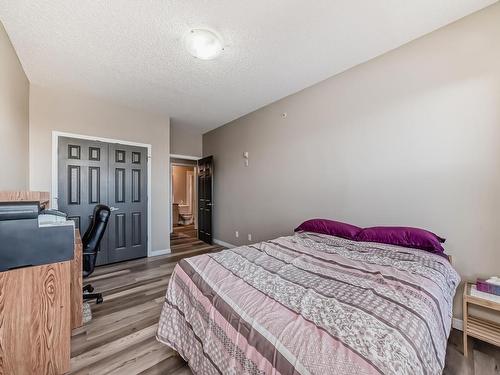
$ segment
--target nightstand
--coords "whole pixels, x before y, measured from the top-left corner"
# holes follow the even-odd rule
[[[474,305],[500,313],[500,302],[498,302],[476,296],[471,295],[471,286],[476,284],[467,281],[464,288],[463,301],[463,334],[464,356],[468,358],[470,349],[469,337],[473,337],[497,346],[500,346],[500,324],[475,316],[469,315],[469,306]]]

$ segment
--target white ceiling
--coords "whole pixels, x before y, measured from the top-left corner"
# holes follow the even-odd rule
[[[383,53],[491,4],[497,0],[201,0],[107,0],[95,1],[73,0],[0,0],[0,16],[31,82],[44,86],[67,88],[89,93],[130,105],[168,114],[174,123],[205,132]],[[218,59],[209,61],[195,59],[184,50],[183,37],[192,28],[207,28],[216,32],[223,38],[226,48]]]

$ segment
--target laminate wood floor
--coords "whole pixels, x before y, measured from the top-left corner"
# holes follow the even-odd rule
[[[172,236],[171,242],[172,254],[151,258],[146,258],[100,267],[84,282],[91,282],[96,290],[103,293],[104,303],[99,305],[91,304],[93,318],[91,322],[73,331],[71,343],[71,374],[110,374],[131,375],[138,374],[187,375],[191,373],[185,362],[172,350],[166,346],[157,342],[155,336],[160,313],[167,285],[175,264],[182,258],[220,250],[221,246],[211,246],[182,233]],[[473,359],[468,361],[461,353],[461,332],[453,330],[449,342],[444,375],[500,375],[500,350],[485,343],[476,342]]]
[[[500,375],[500,348],[494,346],[479,340],[473,340],[473,352],[472,359],[467,359],[462,355],[463,351],[462,331],[452,330],[448,343],[446,362],[446,366],[442,375]]]
[[[123,375],[146,374],[166,374],[185,375],[191,373],[185,362],[171,349],[157,341],[155,336],[161,309],[169,279],[175,265],[181,258],[222,250],[221,246],[210,246],[192,237],[172,238],[171,244],[172,254],[151,258],[144,258],[96,268],[95,272],[83,282],[92,284],[97,292],[103,292],[104,303],[97,305],[91,302],[92,320],[82,327],[73,330],[71,342],[71,374],[118,374]]]
[[[193,224],[190,225],[182,225],[174,226],[173,231],[171,235],[171,239],[174,240],[185,238],[196,238],[198,237],[198,233]]]

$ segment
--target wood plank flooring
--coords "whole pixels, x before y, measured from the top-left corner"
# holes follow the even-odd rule
[[[190,224],[192,225],[182,225],[174,226],[173,230],[173,234],[170,239],[174,241],[177,240],[189,238],[197,238],[197,231],[194,226],[194,224]],[[175,247],[175,251],[173,248],[172,252],[178,251],[182,251],[183,248]]]
[[[104,302],[99,305],[91,303],[92,319],[89,323],[73,331],[71,342],[71,374],[120,374],[124,375],[143,374],[167,374],[184,375],[192,373],[183,360],[172,350],[166,346],[157,342],[155,336],[161,309],[169,279],[175,265],[181,258],[222,250],[221,246],[210,246],[192,237],[175,235],[171,242],[172,254],[151,258],[146,258],[119,263],[97,268],[85,282],[93,285],[96,291],[103,293]]]
[[[71,343],[71,373],[88,375],[111,374],[132,375],[137,374],[192,375],[184,361],[173,350],[155,340],[155,334],[167,285],[174,266],[182,258],[223,249],[218,246],[210,246],[189,235],[196,235],[194,228],[176,227],[171,243],[172,254],[160,257],[139,259],[97,268],[90,278],[84,281],[92,283],[96,290],[103,293],[104,303],[99,305],[91,304],[93,319],[86,325],[73,331]],[[444,375],[500,375],[500,350],[487,344],[476,342],[473,360],[465,359],[461,353],[461,332],[454,330],[450,336]]]
[[[448,343],[446,362],[446,366],[442,375],[500,375],[500,348],[494,346],[479,340],[473,340],[473,359],[467,359],[462,355],[463,349],[462,331],[452,330]]]

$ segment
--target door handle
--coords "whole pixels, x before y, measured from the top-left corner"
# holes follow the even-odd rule
[[[115,207],[110,207],[110,210],[111,212],[119,210],[119,208]]]

